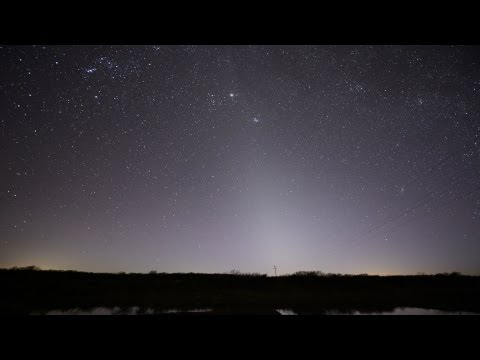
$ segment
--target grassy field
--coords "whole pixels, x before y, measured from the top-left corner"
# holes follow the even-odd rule
[[[480,277],[462,275],[457,273],[430,275],[402,276],[381,276],[326,274],[315,272],[304,272],[286,276],[270,277],[258,274],[227,274],[167,273],[131,274],[92,273],[71,271],[42,271],[32,268],[18,269],[0,269],[0,285],[3,293],[0,299],[0,314],[27,314],[52,310],[79,308],[86,309],[94,307],[133,307],[163,309],[178,309],[211,308],[215,314],[273,314],[275,309],[293,309],[297,314],[316,313],[320,314],[326,311],[388,311],[398,307],[415,307],[454,311],[480,312]]]

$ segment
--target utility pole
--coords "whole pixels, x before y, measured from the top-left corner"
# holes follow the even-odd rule
[[[277,267],[274,265],[275,276],[277,276]]]

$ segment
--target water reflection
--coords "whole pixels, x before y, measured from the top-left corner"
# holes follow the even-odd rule
[[[297,313],[290,309],[276,309],[277,312],[281,315],[298,315]]]
[[[162,313],[207,313],[212,311],[213,310],[208,308],[206,309],[190,309],[186,310],[180,309],[174,309],[164,310],[160,312]]]
[[[65,310],[52,310],[45,312],[35,312],[31,315],[144,315],[167,314],[197,313],[207,313],[213,310],[208,308],[204,309],[165,309],[143,308],[136,306],[127,308],[115,307],[111,308],[103,307],[98,307],[87,309],[74,308]]]
[[[418,308],[410,307],[405,308],[397,308],[392,311],[388,312],[372,313],[361,312],[357,311],[352,314],[354,315],[479,315],[471,312],[451,311],[445,311],[433,309]]]
[[[335,311],[325,311],[321,313],[317,313],[315,314],[330,315],[480,315],[480,314],[471,312],[459,311],[445,311],[433,309],[418,308],[412,307],[407,307],[403,308],[396,308],[391,311],[370,312],[356,311],[349,311],[351,312],[333,310]],[[291,309],[277,309],[277,312],[283,315],[297,315],[299,314]],[[305,313],[305,315],[311,315],[316,313]]]
[[[209,308],[187,309],[159,309],[134,306],[129,308],[113,307],[98,307],[87,309],[76,308],[64,310],[57,309],[44,312],[33,312],[32,315],[151,315],[174,314],[211,313],[215,313],[213,309]],[[408,307],[396,308],[390,311],[375,312],[353,311],[338,311],[306,312],[300,311],[301,315],[388,315],[480,315],[479,313],[459,311],[446,311],[431,309]],[[299,315],[299,312],[292,309],[287,309],[275,309],[275,312],[280,315]]]

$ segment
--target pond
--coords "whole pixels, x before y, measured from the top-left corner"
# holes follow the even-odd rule
[[[435,309],[431,309],[410,307],[398,307],[391,311],[367,312],[355,311],[349,312],[331,311],[327,311],[321,314],[328,315],[480,315],[479,313],[468,312],[462,311],[444,311]],[[291,309],[277,309],[277,312],[283,315],[299,315]]]
[[[209,308],[187,309],[159,309],[134,306],[126,308],[116,307],[97,307],[86,309],[76,308],[64,310],[59,310],[61,309],[39,312],[33,312],[32,315],[153,315],[176,314],[204,314],[215,313],[213,309]],[[313,315],[317,314],[326,315],[480,315],[479,313],[460,311],[444,311],[440,310],[410,307],[398,307],[391,311],[369,312],[356,311],[346,312],[334,311],[314,312],[302,312],[302,315]],[[298,315],[298,313],[292,309],[276,309],[270,314],[283,315]],[[247,315],[248,312],[241,312]]]
[[[111,308],[103,307],[98,307],[87,309],[76,308],[64,310],[52,310],[44,312],[33,312],[32,315],[156,315],[165,314],[188,313],[207,313],[213,310],[208,308],[202,309],[165,309],[143,308],[135,306],[127,308],[115,307]]]

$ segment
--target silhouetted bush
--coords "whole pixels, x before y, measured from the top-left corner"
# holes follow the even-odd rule
[[[326,274],[321,271],[298,271],[294,273],[289,276],[300,277],[313,277],[326,276],[324,275]]]
[[[33,265],[32,266],[20,267],[13,267],[10,269],[14,270],[31,271],[41,271],[41,268],[37,266]]]

